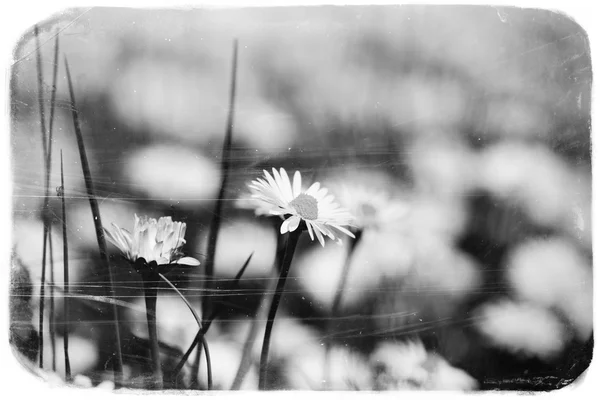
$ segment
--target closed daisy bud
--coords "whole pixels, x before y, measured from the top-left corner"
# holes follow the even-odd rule
[[[105,229],[107,239],[117,247],[130,262],[137,264],[141,263],[148,264],[155,263],[160,266],[180,264],[180,265],[197,266],[201,262],[191,257],[184,257],[181,248],[186,242],[185,238],[186,224],[182,222],[175,222],[169,217],[162,217],[158,220],[144,216],[140,217],[135,215],[133,234],[113,223],[111,229]]]

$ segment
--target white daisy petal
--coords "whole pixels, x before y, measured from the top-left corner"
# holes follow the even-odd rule
[[[324,247],[324,239],[322,233],[319,231],[317,226],[315,224],[314,227],[314,232],[322,247]]]
[[[305,193],[314,197],[314,194],[318,191],[320,187],[320,183],[318,182],[314,182]]]
[[[298,196],[301,192],[301,175],[299,171],[296,171],[294,175],[293,182],[293,196],[294,198]]]
[[[309,233],[309,235],[311,239],[311,241],[314,241],[314,237],[313,228],[314,230],[312,223],[308,222],[307,223],[307,229]]]
[[[171,217],[162,217],[158,220],[144,216],[139,217],[134,213],[134,228],[133,233],[119,227],[113,223],[112,229],[105,229],[107,239],[121,250],[121,251],[131,262],[135,262],[139,258],[144,258],[147,263],[156,262],[160,265],[167,264],[183,260],[182,264],[191,265],[198,265],[198,260],[188,257],[181,258],[181,248],[186,242],[184,237],[186,229],[186,223],[172,221]]]
[[[290,218],[289,218],[285,220],[284,220],[281,225],[280,229],[280,233],[283,234],[287,233],[288,231],[289,226],[290,222]]]
[[[296,230],[300,224],[301,218],[297,216],[293,216],[288,219],[289,223],[289,228],[288,226],[289,232],[292,232]]]
[[[288,203],[294,199],[292,188],[289,177],[285,169],[281,168],[280,170],[280,174],[283,187],[282,188],[283,194],[284,192],[285,199]]]
[[[199,266],[201,262],[196,259],[191,257],[183,257],[177,260],[177,264],[179,264],[191,266]]]

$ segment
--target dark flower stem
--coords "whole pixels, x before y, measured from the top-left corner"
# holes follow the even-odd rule
[[[239,366],[230,390],[240,390],[242,383],[252,364],[252,351],[254,343],[258,334],[261,322],[267,318],[268,309],[273,297],[277,282],[274,271],[269,276],[268,285],[262,296],[260,304],[252,322],[245,341]],[[279,234],[279,228],[282,221],[278,218],[270,218],[277,233],[277,246],[276,257],[274,263],[274,267],[280,263],[284,256],[285,248],[285,243],[284,236]]]
[[[107,248],[98,204],[95,194],[91,173],[80,126],[78,112],[75,100],[73,86],[68,64],[66,56],[64,60],[71,102],[70,104],[74,126],[86,188],[94,221],[97,240],[101,259],[108,274],[109,282],[106,288],[107,295],[112,301],[111,317],[113,328],[113,337],[107,339],[107,341],[112,348],[112,363],[116,388],[120,387],[122,383],[122,370],[123,370],[118,311],[115,302],[115,294],[113,274],[108,256]]]
[[[358,230],[355,235],[355,239],[351,243],[347,253],[341,276],[336,289],[332,305],[330,317],[326,322],[325,345],[324,357],[323,384],[325,390],[330,389],[330,353],[333,342],[333,324],[337,319],[341,302],[342,296],[345,290],[349,274],[353,254],[362,236],[362,230]]]
[[[285,286],[287,276],[289,272],[297,243],[302,232],[302,230],[299,226],[295,231],[289,233],[284,257],[279,277],[269,312],[266,325],[260,361],[259,378],[259,390],[266,390],[267,380],[268,355],[269,351],[271,334],[275,317]]]
[[[146,272],[142,274],[146,307],[146,313],[151,354],[154,389],[161,390],[163,387],[163,379],[160,358],[160,350],[158,341],[157,330],[156,313],[157,295],[158,291],[157,288],[159,276],[157,272]]]
[[[65,323],[63,325],[64,350],[65,364],[65,378],[67,382],[71,382],[71,372],[69,354],[69,335],[67,323],[69,320],[69,306],[70,298],[69,293],[70,289],[69,284],[68,248],[67,233],[67,220],[64,193],[64,179],[63,160],[62,149],[61,151],[61,184],[59,193],[62,205],[62,222],[63,244],[63,255],[64,277],[64,289],[63,310]]]

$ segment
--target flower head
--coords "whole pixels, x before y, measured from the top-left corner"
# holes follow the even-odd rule
[[[112,229],[105,229],[109,241],[119,248],[126,258],[132,262],[143,259],[148,263],[155,262],[159,265],[176,264],[195,266],[200,265],[199,261],[191,257],[184,257],[181,248],[186,242],[184,238],[186,229],[186,224],[182,222],[176,222],[172,221],[171,217],[162,217],[158,220],[144,216],[140,217],[134,214],[135,221],[132,235],[127,229],[119,228],[116,224],[112,223]]]
[[[394,223],[407,215],[408,208],[405,203],[393,198],[391,194],[385,190],[372,188],[365,184],[341,184],[335,192],[342,206],[346,207],[355,217],[355,224],[358,229],[380,229],[386,226],[393,226]]]
[[[316,181],[307,189],[303,191],[301,175],[297,170],[291,183],[286,171],[282,168],[278,171],[273,168],[273,176],[264,170],[264,179],[259,178],[249,183],[256,214],[275,215],[285,218],[280,229],[281,234],[295,231],[303,221],[313,241],[315,236],[324,247],[324,236],[341,243],[341,239],[336,236],[341,232],[351,237],[355,237],[345,226],[351,225],[354,216],[334,202],[334,197]]]

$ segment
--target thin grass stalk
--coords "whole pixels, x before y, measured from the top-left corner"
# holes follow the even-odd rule
[[[278,307],[285,287],[286,279],[290,269],[293,257],[298,240],[303,230],[299,227],[294,231],[289,233],[286,248],[285,255],[283,260],[279,278],[277,284],[269,312],[265,332],[261,354],[259,373],[259,390],[266,390],[268,366],[268,355],[269,351],[271,334]]]
[[[83,173],[91,209],[94,220],[96,235],[101,259],[108,273],[109,283],[106,289],[108,297],[114,300],[115,296],[114,281],[107,250],[98,203],[95,196],[92,178],[86,153],[77,110],[71,76],[67,60],[65,56],[64,60],[71,101],[71,107],[75,133],[77,140]],[[113,344],[113,356],[112,361],[115,383],[115,387],[120,387],[122,382],[122,360],[118,310],[115,303],[112,303],[111,314],[114,336],[107,341]]]
[[[200,384],[198,379],[200,372],[200,363],[202,355],[202,347],[198,346],[192,366],[190,386],[190,389],[196,390],[200,390]],[[201,340],[204,341],[205,339],[205,335],[202,335]]]
[[[258,335],[259,329],[261,322],[267,319],[267,314],[269,309],[269,305],[272,301],[275,290],[277,279],[273,277],[261,300],[258,311],[255,316],[252,322],[245,341],[239,366],[230,390],[240,390],[245,377],[250,369],[252,362],[252,349]]]
[[[51,172],[53,133],[53,126],[55,110],[55,103],[57,83],[59,39],[58,40],[58,32],[55,37],[54,58],[52,85],[52,89],[50,103],[50,112],[48,130],[48,139],[45,169],[46,174],[45,179],[45,192],[46,212],[49,217],[50,178]],[[54,275],[54,263],[51,228],[49,224],[45,240],[48,240],[50,265],[50,288],[49,329],[50,333],[52,362],[52,370],[56,372],[56,329],[55,316]]]
[[[40,288],[39,310],[38,335],[39,368],[43,370],[44,360],[44,323],[45,301],[46,267],[47,239],[49,229],[48,222],[48,198],[46,189],[42,211],[43,229],[43,243],[42,264]],[[39,38],[39,29],[36,24],[34,28],[34,33],[36,44],[36,61],[38,94],[38,102],[40,117],[40,124],[43,153],[44,166],[46,174],[48,173],[48,166],[47,164],[48,156],[45,121],[44,100],[43,74],[41,54]]]
[[[61,199],[62,209],[62,222],[63,244],[63,256],[64,278],[63,314],[65,323],[63,325],[64,350],[65,366],[65,380],[70,383],[71,380],[71,371],[69,353],[69,338],[68,325],[70,310],[69,311],[70,293],[69,276],[68,253],[67,221],[66,208],[64,194],[64,174],[62,149],[61,152],[61,185],[58,193]]]
[[[54,262],[53,251],[52,232],[49,228],[48,235],[49,259],[49,306],[49,330],[51,346],[52,366],[52,371],[55,372],[56,370],[56,340],[55,309],[54,286],[55,288],[54,271]]]
[[[207,341],[205,337],[203,335],[202,340],[202,344],[207,362],[207,388],[208,390],[212,390],[213,385],[212,376],[212,366],[210,353]]]
[[[235,104],[237,76],[238,43],[235,39],[233,46],[233,57],[231,74],[230,95],[226,131],[222,149],[221,164],[221,180],[217,199],[213,213],[213,217],[211,221],[207,246],[207,256],[205,264],[206,278],[205,287],[205,291],[211,291],[214,286],[213,278],[214,274],[214,264],[218,235],[220,228],[222,210],[225,197],[225,193],[230,167],[231,147],[232,141]],[[211,310],[212,301],[210,296],[206,296],[202,304],[203,311],[203,315],[209,315]]]
[[[326,390],[330,389],[330,354],[333,341],[333,324],[337,319],[339,315],[339,310],[343,294],[345,290],[350,270],[351,263],[354,252],[362,236],[362,230],[358,230],[355,235],[355,239],[351,243],[346,256],[340,279],[337,286],[331,308],[330,317],[326,322],[325,331],[325,339],[323,379],[323,389]]]
[[[220,312],[222,308],[217,306],[212,312],[208,319],[203,320],[201,329],[197,333],[192,343],[182,358],[174,369],[171,373],[171,378],[174,379],[178,375],[196,346],[202,339],[207,332],[211,325],[213,320],[217,317]],[[254,252],[253,251],[247,259],[244,264],[238,272],[234,280],[234,287],[238,285],[240,280],[249,264],[253,256]]]
[[[166,278],[163,274],[159,273],[159,277],[169,285],[179,296],[184,302],[187,306],[190,311],[193,315],[197,323],[200,330],[202,330],[202,322],[200,317],[189,301],[185,297],[171,281]],[[208,345],[204,337],[202,339],[203,343],[203,347],[205,351],[206,355],[207,365],[207,374],[208,390],[212,390],[212,369],[210,359],[210,354],[208,350]],[[198,371],[196,371],[196,375],[193,375],[193,378],[198,376]],[[201,354],[200,349],[198,349],[198,356]]]

